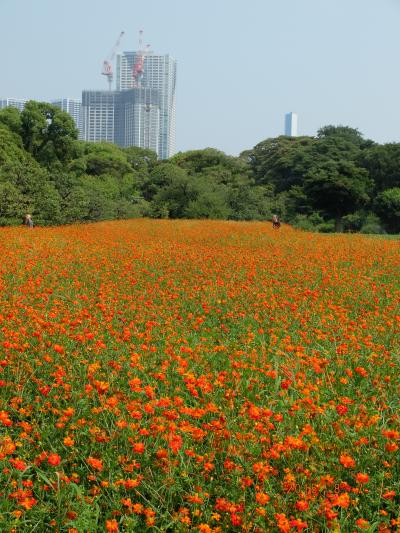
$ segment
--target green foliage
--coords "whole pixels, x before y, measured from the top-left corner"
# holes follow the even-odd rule
[[[0,124],[5,125],[10,131],[16,135],[15,139],[17,143],[22,143],[21,134],[21,115],[20,111],[16,108],[12,107],[8,107],[0,110]]]
[[[16,186],[9,182],[0,182],[0,225],[13,225],[20,224],[23,218],[25,210],[24,209],[24,198]]]
[[[282,220],[301,228],[316,231],[382,231],[399,232],[398,191],[400,187],[400,144],[379,145],[365,139],[357,129],[341,126],[326,126],[319,130],[316,137],[281,137],[266,139],[236,158],[212,148],[182,152],[165,161],[158,161],[155,152],[137,147],[122,148],[108,143],[89,143],[77,140],[77,131],[72,117],[48,103],[30,101],[22,113],[11,107],[0,111],[0,225],[19,224],[24,214],[31,211],[36,225],[45,225],[148,216],[155,218],[199,218],[245,220],[270,220],[273,213],[279,214]]]
[[[375,144],[370,140],[365,140],[361,132],[357,129],[341,125],[337,126],[332,125],[328,125],[318,130],[317,135],[318,139],[334,138],[343,140],[353,145],[362,148],[366,148]]]
[[[167,164],[163,167],[158,167],[156,174],[156,183],[160,183],[160,187],[153,197],[155,205],[163,205],[167,208],[169,217],[174,218],[183,218],[186,209],[190,202],[194,201],[198,196],[198,187],[194,180],[190,178],[184,170],[171,164]]]
[[[67,162],[71,160],[74,154],[74,143],[77,138],[78,134],[74,121],[70,115],[61,111],[60,109],[48,103],[42,102],[28,101],[21,114],[21,134],[24,147],[38,162],[47,167]]]
[[[112,175],[118,178],[133,172],[132,168],[125,153],[118,146],[108,143],[103,142],[101,143],[85,143],[81,159],[76,161],[75,164],[81,163],[85,173],[89,175],[97,176],[106,175]]]
[[[395,187],[400,187],[400,143],[390,143],[392,144],[375,145],[362,152],[360,156],[360,163],[369,173],[375,184],[375,188],[378,192]]]
[[[293,186],[301,186],[305,174],[312,164],[312,155],[310,149],[316,144],[316,140],[310,137],[288,137],[283,136],[273,139],[268,139],[260,143],[251,151],[246,155],[254,175],[257,184],[272,184],[277,192],[287,191]]]
[[[228,195],[228,201],[231,211],[230,218],[234,220],[260,220],[271,219],[273,213],[277,213],[281,215],[284,207],[280,205],[279,198],[274,195],[272,187],[253,186],[249,182],[248,185],[231,188]]]
[[[376,212],[384,223],[386,228],[389,233],[400,233],[400,187],[394,187],[396,188],[388,189],[380,193],[379,193],[374,203],[375,210]]]
[[[63,222],[61,210],[61,197],[54,185],[51,182],[47,181],[43,183],[41,188],[33,197],[33,201],[34,207],[33,212],[35,220],[35,224],[42,225],[56,225]]]
[[[123,151],[129,163],[134,170],[141,174],[145,174],[150,171],[157,161],[157,155],[154,151],[147,149],[131,146],[133,147],[124,148]]]
[[[69,192],[64,199],[63,206],[63,221],[68,224],[73,223],[79,221],[89,221],[89,206],[90,202],[88,197],[87,192],[84,187],[80,186],[74,186]]]
[[[367,234],[381,234],[386,233],[382,226],[382,223],[379,217],[373,213],[368,213],[366,216],[360,229],[360,233]]]
[[[363,169],[356,167],[352,162],[346,161],[335,161],[333,160],[314,168],[305,176],[304,187],[304,191],[307,197],[311,200],[312,204],[317,210],[321,210],[326,213],[328,217],[334,217],[336,221],[336,231],[343,231],[343,224],[342,219],[343,215],[350,213],[369,200],[368,191],[371,185],[369,180],[368,173]]]
[[[362,166],[361,151],[371,149],[372,143],[364,140],[358,130],[341,126],[328,126],[319,130],[317,138],[303,137],[296,138],[280,137],[264,141],[256,146],[253,151],[247,152],[245,156],[250,164],[257,183],[273,185],[278,194],[282,194],[286,204],[286,214],[291,222],[295,224],[300,220],[304,223],[312,212],[317,212],[324,216],[327,222],[334,217],[336,231],[343,231],[343,216],[350,214],[369,202],[374,185],[367,169]],[[298,214],[303,216],[298,219]]]
[[[325,221],[319,213],[316,212],[309,215],[299,214],[294,217],[292,222],[294,227],[307,231],[329,233],[333,232],[335,229],[334,221]]]

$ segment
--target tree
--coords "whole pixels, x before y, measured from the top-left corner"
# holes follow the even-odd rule
[[[47,171],[38,164],[38,162],[17,143],[15,135],[7,128],[0,124],[0,182],[7,182],[16,187],[22,196],[28,198],[32,204],[32,197],[40,192],[43,186],[49,179]]]
[[[153,150],[141,148],[136,146],[133,146],[122,149],[129,163],[134,170],[141,174],[147,174],[154,166],[157,161],[157,154]]]
[[[180,167],[185,169],[190,175],[197,175],[209,169],[224,169],[229,170],[231,175],[236,174],[242,174],[248,172],[248,166],[246,162],[235,157],[226,155],[224,152],[211,148],[207,148],[202,150],[193,150],[185,152],[181,152],[172,157],[170,161]]]
[[[87,212],[84,220],[90,221],[111,220],[116,218],[118,202],[120,198],[118,180],[113,176],[102,176],[101,179],[95,176],[83,176],[81,179],[81,187],[85,192],[87,203]]]
[[[188,218],[203,219],[228,219],[232,213],[227,201],[227,192],[226,187],[216,187],[212,188],[203,188],[194,192],[193,196],[197,196],[188,202],[186,207],[183,210],[183,216]]]
[[[365,148],[370,146],[374,144],[372,140],[365,140],[362,134],[358,129],[345,126],[341,125],[337,126],[332,125],[328,125],[319,129],[317,133],[317,139],[325,139],[329,137],[334,137],[342,139],[349,143],[354,145],[359,148]]]
[[[25,213],[25,199],[18,189],[12,183],[6,182],[0,182],[0,225],[20,224]]]
[[[0,124],[4,125],[13,133],[17,135],[15,139],[18,144],[21,144],[21,137],[20,139],[21,131],[21,115],[20,111],[16,108],[12,107],[6,107],[0,111]]]
[[[32,210],[35,217],[35,223],[38,225],[57,225],[62,222],[61,205],[61,197],[52,183],[47,181],[43,183],[41,188],[32,196],[33,206]]]
[[[378,214],[385,225],[387,230],[391,233],[400,233],[400,187],[394,187],[394,188],[383,191],[379,193],[374,203],[375,211]]]
[[[90,220],[89,210],[90,200],[88,196],[86,188],[82,186],[74,186],[63,200],[63,222],[68,224],[80,221]]]
[[[110,143],[101,142],[103,143],[86,143],[84,146],[84,152],[81,158],[81,163],[83,163],[84,170],[86,174],[94,176],[109,175],[119,178],[127,174],[133,174],[134,172],[128,160],[126,152],[117,146]]]
[[[335,218],[335,231],[339,232],[343,231],[343,216],[353,212],[358,208],[368,202],[369,198],[368,192],[371,190],[371,181],[366,170],[356,166],[352,161],[338,160],[331,160],[312,167],[305,177],[303,188],[306,195],[311,201],[314,208],[323,212],[329,217]]]
[[[360,165],[366,168],[374,182],[376,191],[381,191],[396,187],[400,187],[400,143],[390,143],[388,144],[372,146],[360,153]]]
[[[69,114],[62,111],[58,108],[48,103],[42,102],[29,101],[25,105],[24,109],[21,114],[21,135],[24,147],[38,162],[47,167],[57,164],[63,164],[71,160],[74,155],[75,142],[78,136],[78,132],[73,119]]]
[[[187,176],[187,172],[170,161],[162,161],[155,165],[149,176],[142,180],[139,185],[141,193],[146,201],[152,201],[155,196],[160,190],[169,186],[176,180],[184,180]]]
[[[261,185],[272,184],[277,193],[289,190],[293,186],[298,185],[302,185],[305,173],[308,171],[312,164],[312,154],[310,149],[314,146],[317,141],[310,137],[290,137],[282,136],[277,138],[267,139],[256,145],[253,150],[247,153],[248,160],[254,176],[256,184]]]
[[[152,199],[153,204],[158,206],[158,211],[163,212],[160,208],[162,205],[167,211],[170,218],[181,218],[185,217],[185,211],[190,203],[197,199],[199,192],[199,188],[195,181],[182,169],[173,165],[167,163],[162,169],[162,173],[160,168],[156,174],[158,178],[165,180],[163,185],[157,190]]]

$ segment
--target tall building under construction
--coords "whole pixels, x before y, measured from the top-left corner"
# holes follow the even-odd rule
[[[164,159],[171,157],[175,150],[175,109],[176,61],[169,55],[155,55],[148,47],[144,50],[140,36],[138,51],[116,53],[116,74],[115,78],[116,90],[110,90],[114,76],[111,60],[115,55],[115,47],[108,60],[104,61],[103,73],[108,77],[109,90],[97,91],[82,91],[82,135],[84,140],[113,142],[123,147],[134,146],[151,149],[156,152],[159,158]],[[118,43],[124,32],[121,32]]]
[[[165,159],[173,155],[175,150],[175,140],[176,88],[176,61],[169,55],[157,55],[150,51],[140,52],[124,52],[116,55],[116,91],[125,91],[134,87],[144,89],[150,89],[158,91],[159,95],[159,111],[160,115],[159,130],[159,147],[158,151],[160,158]]]

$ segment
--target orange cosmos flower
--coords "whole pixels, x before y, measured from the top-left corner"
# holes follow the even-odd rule
[[[9,455],[13,454],[16,449],[16,446],[12,439],[8,436],[4,436],[0,441],[0,460],[5,458],[8,454]]]
[[[390,491],[388,491],[383,494],[383,498],[386,499],[392,499],[396,496],[396,492],[392,490]]]
[[[386,443],[385,448],[387,451],[392,453],[397,451],[399,448],[399,447],[396,442],[390,441]]]
[[[95,458],[90,456],[89,458],[88,456],[87,462],[94,470],[101,471],[103,468],[103,464],[101,460]]]
[[[340,404],[336,406],[336,410],[339,415],[343,415],[347,413],[348,411],[348,407],[346,405]]]
[[[369,475],[365,473],[357,473],[356,478],[357,483],[362,484],[368,483],[369,479]]]
[[[27,465],[23,460],[16,458],[14,459],[10,459],[10,462],[16,470],[24,471],[27,467]]]
[[[270,500],[270,496],[267,494],[263,492],[259,492],[257,493],[256,494],[256,502],[261,505],[266,505]]]
[[[57,454],[55,453],[53,453],[49,455],[47,459],[49,465],[50,464],[52,466],[57,466],[59,465],[61,461],[61,457]]]
[[[295,505],[296,509],[297,509],[300,511],[306,511],[308,508],[309,510],[309,505],[307,501],[303,500],[298,500]]]
[[[55,344],[53,347],[54,351],[55,351],[60,354],[63,354],[65,350],[64,351],[64,347],[58,344]]]
[[[106,531],[109,533],[115,533],[119,531],[119,527],[117,521],[114,519],[110,519],[112,520],[106,520]]]
[[[30,497],[26,497],[18,501],[18,504],[24,508],[24,509],[29,510],[37,503],[37,500],[34,498]]]
[[[143,443],[139,442],[133,445],[133,451],[140,454],[144,453],[145,449],[145,445]]]
[[[139,478],[137,479],[128,479],[124,482],[124,486],[127,490],[135,488],[140,485],[140,480]]]
[[[4,426],[9,427],[13,425],[13,423],[8,414],[6,411],[0,411],[0,421]]]
[[[337,506],[343,508],[348,508],[350,504],[350,498],[349,493],[346,492],[342,493],[333,495],[332,500],[332,504],[333,506]]]
[[[346,468],[353,468],[355,465],[356,464],[354,459],[349,455],[345,454],[341,454],[343,455],[340,455],[340,463]]]

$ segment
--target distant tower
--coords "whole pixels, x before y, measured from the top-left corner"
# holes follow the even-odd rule
[[[285,134],[286,136],[295,137],[298,135],[298,116],[296,113],[290,112],[285,115]]]

